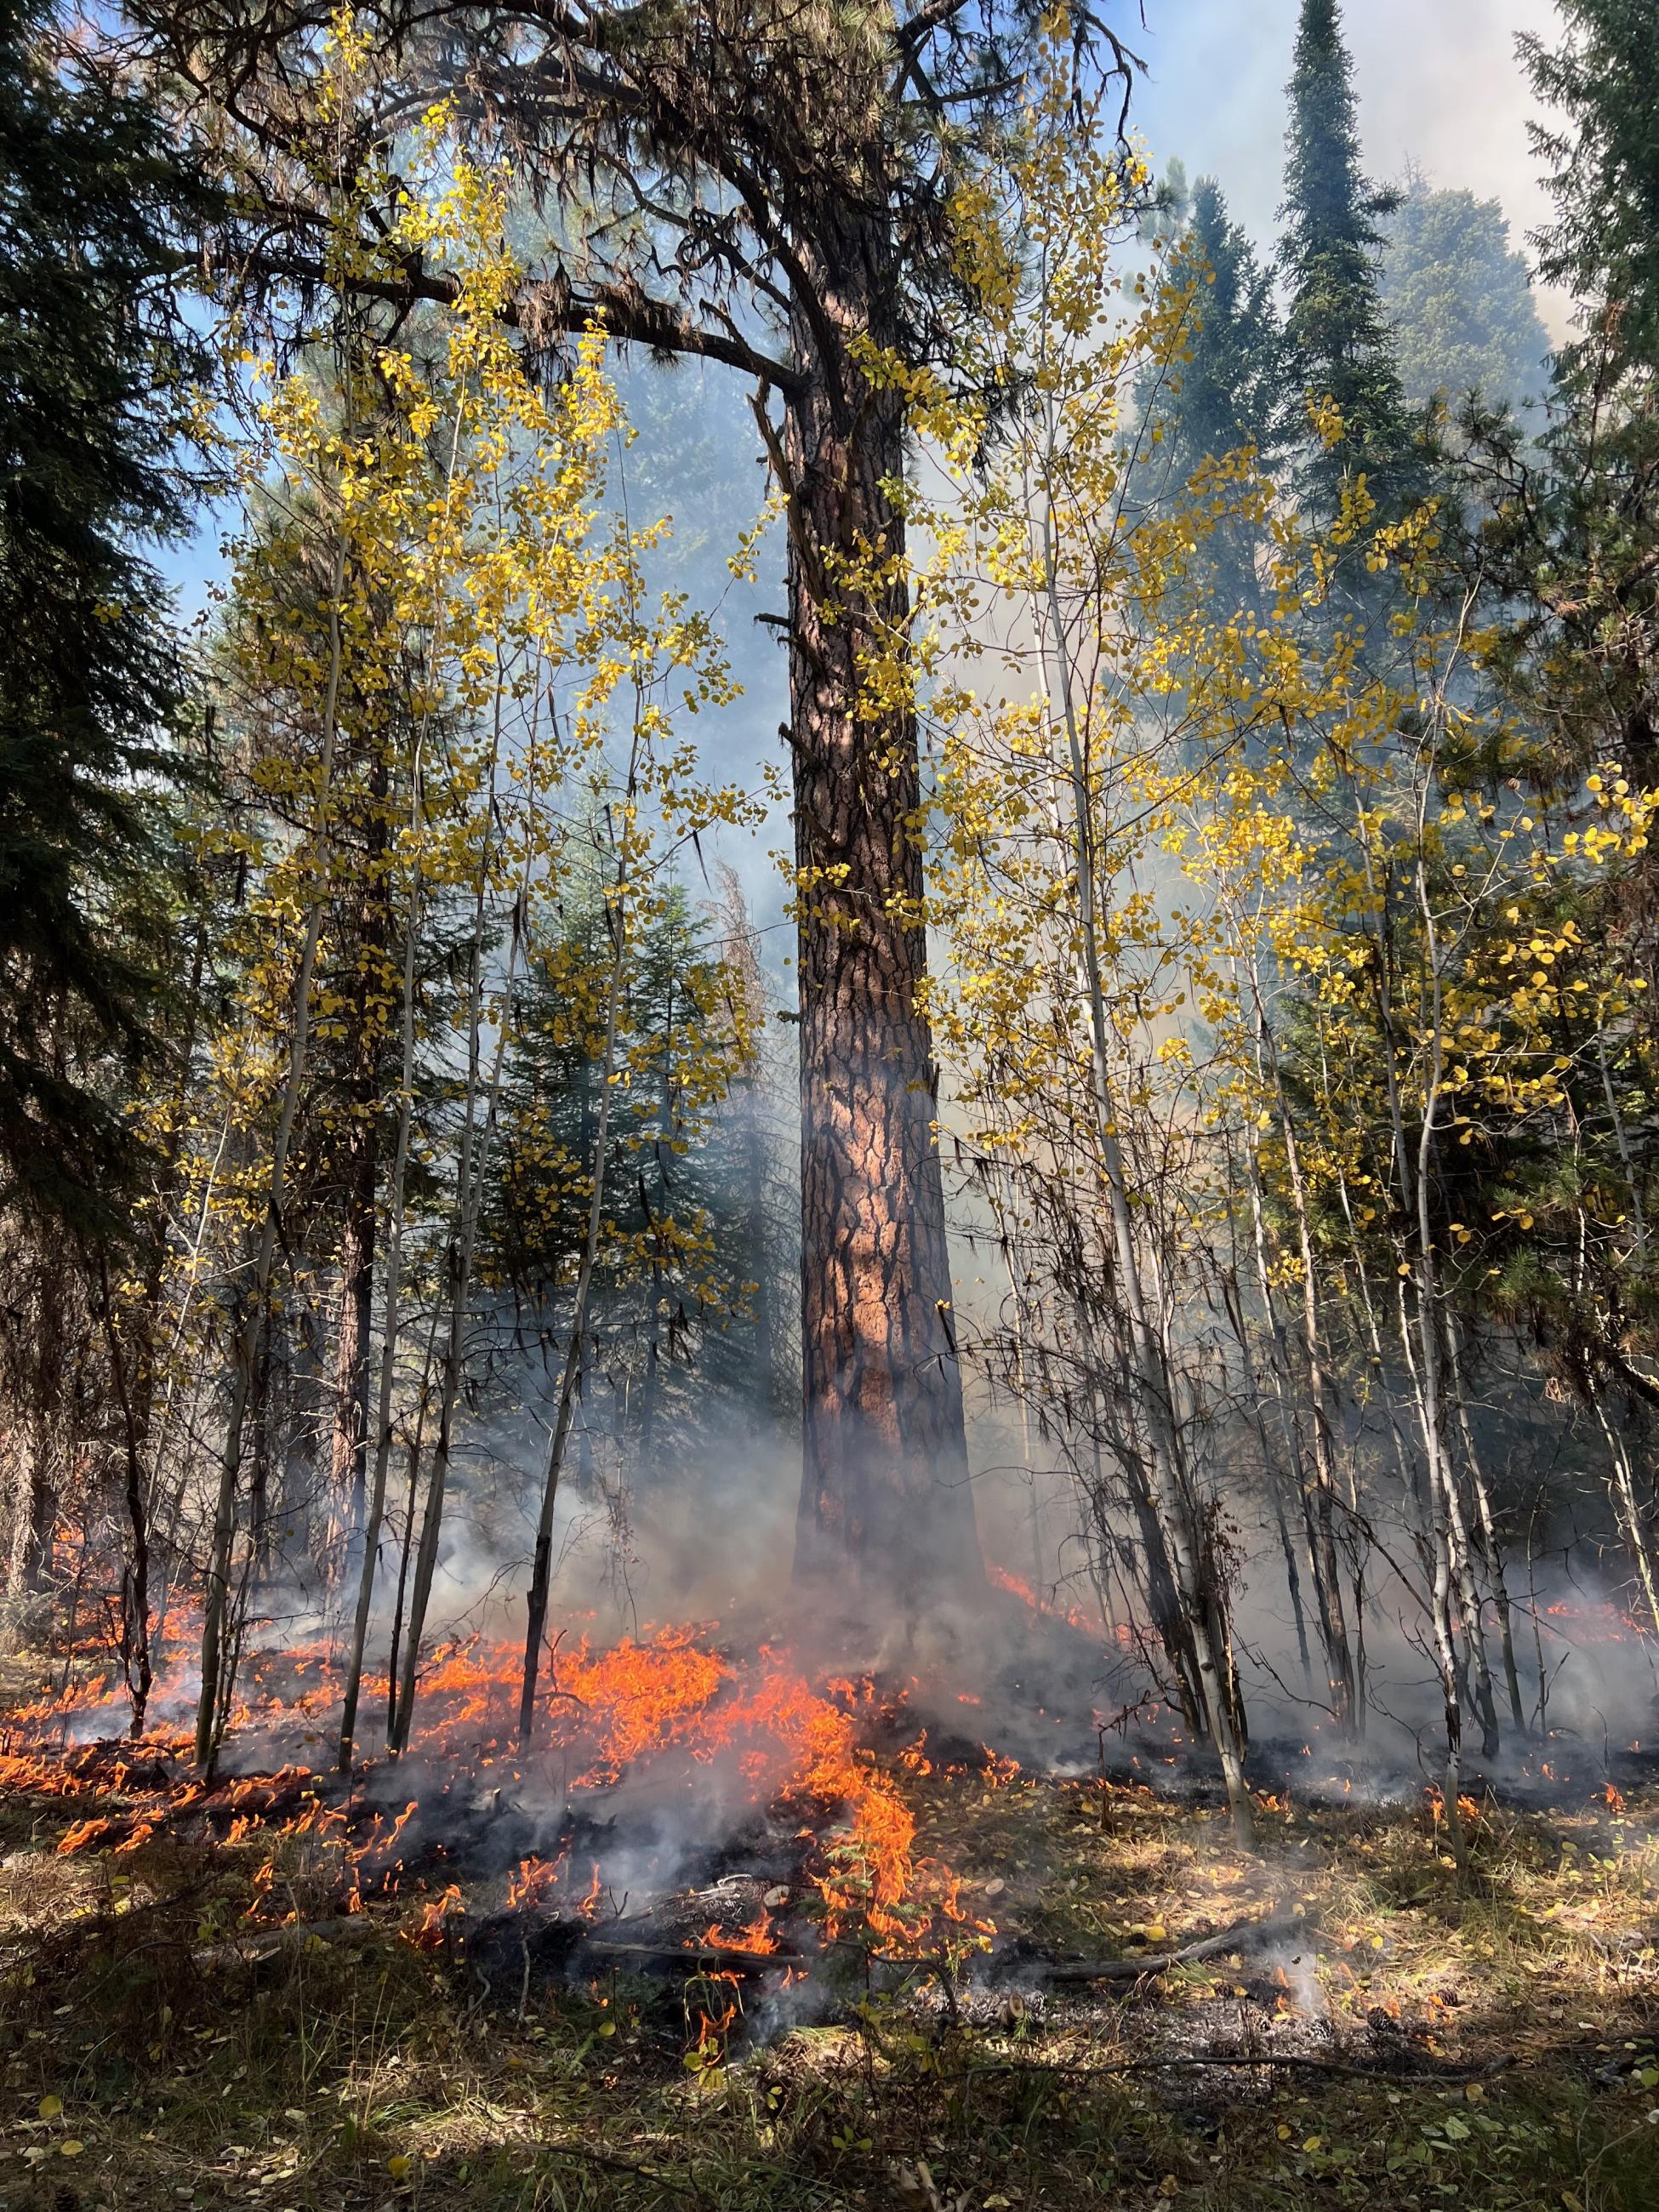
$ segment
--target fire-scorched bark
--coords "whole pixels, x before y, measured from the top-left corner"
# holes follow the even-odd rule
[[[870,659],[904,637],[903,521],[891,493],[903,467],[902,414],[893,397],[867,389],[846,351],[825,361],[822,318],[815,332],[796,332],[802,380],[786,404],[781,463],[789,498],[789,606],[800,1036],[804,1460],[795,1572],[846,1619],[876,1623],[969,1594],[982,1579],[966,1456],[961,1382],[954,1344],[931,1031],[918,995],[926,965],[917,735],[914,714],[870,682]],[[848,285],[824,285],[839,329],[867,330],[879,257],[865,257]]]

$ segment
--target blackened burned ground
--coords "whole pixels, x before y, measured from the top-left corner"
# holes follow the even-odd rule
[[[366,2212],[410,2204],[465,2212],[706,2204],[729,2211],[1108,2205],[1243,2212],[1458,2204],[1466,2212],[1645,2212],[1659,2204],[1659,1790],[1574,1791],[1544,1808],[1484,1803],[1472,1833],[1473,1880],[1461,1888],[1431,1802],[1308,1804],[1288,1790],[1263,1809],[1260,1855],[1241,1856],[1212,1806],[1144,1781],[1037,1778],[984,1767],[904,1777],[925,1850],[954,1865],[992,1946],[897,1967],[838,1949],[808,1979],[581,1951],[584,1944],[692,1941],[708,1923],[737,1931],[763,1881],[788,1892],[774,1917],[780,1942],[817,1940],[803,1843],[763,1822],[668,1911],[617,1899],[592,1936],[550,1904],[508,1909],[502,1874],[458,1875],[453,1859],[368,1906],[366,1939],[335,1941],[345,1875],[338,1844],[314,1834],[234,1840],[218,1820],[164,1826],[135,1849],[56,1847],[95,1802],[0,1801],[0,2205],[7,2212],[155,2212],[160,2206]],[[1159,1958],[1201,1932],[1291,1906],[1308,1924],[1278,1943],[1099,1987],[1055,1985],[1048,1960]],[[266,1949],[247,1931],[286,1915],[325,1932]],[[407,1941],[447,1887],[457,1892],[426,1950]]]

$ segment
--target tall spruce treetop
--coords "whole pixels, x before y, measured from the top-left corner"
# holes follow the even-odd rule
[[[155,112],[138,99],[63,62],[45,10],[0,0],[0,1206],[83,1229],[100,1226],[126,1145],[103,1085],[111,1060],[143,1046],[151,983],[131,927],[150,868],[152,796],[173,768],[166,732],[179,702],[179,675],[160,581],[135,544],[177,532],[185,517],[174,457],[179,398],[197,367],[197,347],[179,324],[173,284],[184,264],[180,224],[205,204]]]
[[[1365,472],[1374,495],[1386,507],[1401,495],[1412,433],[1380,298],[1377,258],[1382,239],[1374,219],[1391,205],[1389,196],[1376,191],[1362,174],[1351,58],[1343,41],[1339,0],[1303,0],[1291,80],[1281,266],[1291,295],[1285,328],[1293,376],[1314,399],[1333,399],[1346,428],[1342,438],[1308,462],[1306,490],[1319,507],[1334,508],[1344,475]]]
[[[1517,673],[1567,775],[1615,761],[1645,783],[1659,774],[1659,44],[1647,0],[1562,0],[1565,37],[1553,52],[1531,38],[1521,48],[1534,88],[1559,116],[1533,135],[1548,168],[1557,219],[1535,238],[1542,276],[1571,288],[1581,303],[1580,336],[1559,355],[1542,468],[1532,468],[1499,425],[1485,449],[1496,490],[1483,552],[1487,574],[1507,604],[1523,610],[1512,641]],[[1659,985],[1659,884],[1643,870],[1632,906],[1629,941],[1651,988]]]

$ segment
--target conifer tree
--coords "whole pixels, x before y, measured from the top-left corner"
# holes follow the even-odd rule
[[[1293,376],[1311,401],[1332,400],[1344,424],[1341,436],[1314,453],[1305,467],[1305,492],[1318,508],[1334,514],[1343,478],[1363,471],[1386,508],[1406,490],[1409,422],[1379,295],[1377,258],[1382,239],[1375,219],[1393,205],[1390,197],[1375,190],[1362,173],[1351,58],[1343,40],[1339,0],[1304,0],[1291,83],[1281,266],[1290,293],[1285,329]]]
[[[1659,49],[1648,9],[1628,0],[1566,0],[1563,41],[1553,50],[1534,37],[1521,43],[1534,88],[1558,113],[1533,136],[1550,168],[1556,219],[1534,237],[1544,278],[1571,286],[1579,301],[1578,334],[1560,352],[1540,463],[1501,419],[1474,423],[1473,457],[1489,513],[1479,552],[1485,573],[1507,609],[1517,611],[1500,658],[1504,673],[1548,733],[1547,775],[1573,777],[1613,763],[1648,781],[1659,771],[1659,617],[1652,580],[1659,559]],[[1659,978],[1651,870],[1643,866],[1626,919],[1631,951],[1651,987]]]
[[[1276,450],[1280,439],[1283,353],[1273,296],[1273,271],[1261,264],[1243,229],[1231,220],[1224,197],[1215,179],[1201,178],[1194,191],[1192,224],[1180,258],[1213,274],[1200,307],[1194,356],[1182,380],[1182,433],[1194,459],[1252,447],[1266,462]]]
[[[1506,673],[1552,731],[1553,766],[1576,775],[1613,759],[1647,778],[1659,763],[1659,627],[1651,580],[1659,555],[1659,254],[1653,210],[1659,205],[1654,115],[1659,112],[1659,52],[1645,9],[1618,0],[1569,0],[1559,48],[1529,38],[1521,46],[1535,90],[1557,108],[1557,118],[1533,135],[1547,162],[1556,218],[1534,237],[1543,276],[1573,287],[1580,303],[1578,335],[1559,353],[1541,465],[1535,464],[1501,417],[1474,423],[1473,456],[1489,514],[1480,557],[1507,606],[1521,611],[1505,647]],[[1659,977],[1659,951],[1645,907],[1635,938],[1649,975]]]
[[[188,507],[176,457],[181,410],[204,362],[179,313],[176,287],[188,267],[185,229],[206,210],[208,194],[149,105],[55,50],[53,21],[30,0],[0,4],[0,1202],[88,1233],[109,1226],[131,1147],[100,1066],[145,1047],[156,979],[131,926],[157,856],[154,796],[176,772],[169,732],[181,704],[181,678],[161,580],[138,547],[181,532]]]
[[[1533,128],[1534,148],[1548,165],[1557,217],[1535,237],[1542,278],[1570,287],[1579,299],[1611,315],[1623,359],[1659,369],[1659,41],[1649,0],[1560,0],[1565,37],[1552,50],[1534,33],[1522,37],[1519,48],[1536,94],[1560,112],[1559,124]]]
[[[1245,232],[1231,217],[1224,196],[1215,179],[1199,178],[1190,197],[1190,222],[1171,246],[1168,279],[1191,289],[1190,334],[1172,391],[1164,392],[1163,376],[1142,396],[1156,418],[1163,418],[1159,472],[1171,489],[1187,483],[1206,463],[1249,450],[1264,467],[1271,465],[1286,439],[1284,342],[1273,296],[1273,270],[1261,263]],[[1243,604],[1256,597],[1255,534],[1238,522],[1206,544],[1203,561],[1224,597]]]
[[[1536,310],[1525,259],[1513,246],[1501,204],[1462,190],[1434,190],[1419,172],[1409,175],[1397,210],[1389,220],[1380,273],[1382,306],[1389,319],[1398,373],[1407,401],[1419,405],[1442,394],[1453,406],[1478,388],[1488,400],[1521,405],[1540,398],[1547,381],[1549,343]]]
[[[869,690],[878,640],[909,619],[901,603],[908,399],[869,380],[870,361],[894,350],[921,374],[937,368],[977,289],[988,170],[1020,115],[1039,27],[1035,15],[931,0],[903,11],[804,10],[781,4],[604,5],[586,15],[378,1],[362,17],[398,85],[387,129],[402,129],[409,103],[453,86],[458,51],[468,52],[467,128],[516,148],[527,185],[559,201],[568,232],[505,310],[532,346],[584,329],[654,352],[720,362],[746,379],[787,531],[787,597],[800,1044],[804,1461],[797,1571],[850,1626],[914,1617],[982,1582],[967,1454],[927,1023],[918,748],[914,711]],[[306,0],[254,17],[188,0],[142,0],[168,65],[234,111],[258,206],[252,264],[277,287],[319,281],[313,187],[285,155],[319,15]],[[1091,80],[1127,88],[1133,59],[1109,24],[1086,12],[1073,26]],[[449,294],[447,276],[418,258],[374,287],[400,310]]]

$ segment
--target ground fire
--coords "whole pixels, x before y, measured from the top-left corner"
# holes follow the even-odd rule
[[[74,1820],[57,1844],[59,1853],[133,1853],[159,1832],[187,1828],[231,1842],[309,1836],[336,1847],[342,1871],[341,1910],[360,1911],[366,1900],[440,1891],[410,1940],[428,1941],[454,1900],[445,1871],[501,1859],[498,1830],[538,1839],[511,1867],[506,1902],[596,1922],[634,1917],[735,1850],[757,1822],[793,1844],[785,1878],[741,1929],[707,1928],[704,1945],[756,1954],[776,1949],[774,1909],[810,1901],[817,1940],[852,1936],[888,1950],[916,1951],[950,1932],[989,1936],[992,1923],[965,1911],[950,1868],[917,1852],[915,1822],[890,1771],[930,1772],[926,1729],[904,1717],[905,1688],[881,1693],[869,1679],[808,1678],[787,1650],[763,1647],[744,1657],[722,1650],[715,1631],[677,1626],[602,1648],[580,1636],[562,1644],[544,1692],[550,1714],[544,1741],[528,1762],[514,1746],[520,1652],[476,1634],[438,1651],[423,1677],[420,1726],[402,1759],[365,1761],[348,1785],[306,1763],[337,1712],[341,1686],[332,1645],[320,1640],[250,1655],[235,1717],[238,1773],[212,1781],[190,1772],[188,1734],[159,1724],[137,1740],[105,1735],[118,1706],[106,1679],[18,1705],[0,1731],[0,1789],[70,1801],[118,1802],[124,1809]],[[994,1785],[1011,1780],[1018,1765],[987,1750],[971,1759]],[[252,1917],[282,1912],[267,1881],[259,1885]],[[180,1665],[193,1640],[184,1622],[165,1648]],[[626,1860],[630,1893],[620,1893],[606,1858]],[[170,1670],[161,1668],[151,1711],[167,1708]],[[885,1764],[870,1737],[873,1727],[885,1741]],[[384,1705],[386,1681],[368,1686]]]
[[[1659,2211],[1659,0],[1164,6],[1120,0],[18,0],[0,7],[0,2212],[1557,2212]]]

